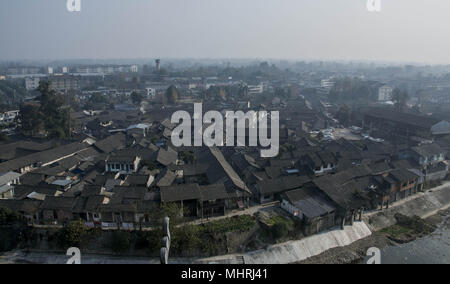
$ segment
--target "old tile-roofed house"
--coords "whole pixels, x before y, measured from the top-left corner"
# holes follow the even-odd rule
[[[116,150],[124,149],[126,146],[126,134],[122,133],[123,132],[119,132],[95,143],[94,146],[95,147],[100,151],[104,153],[110,153]]]
[[[176,173],[166,168],[159,173],[156,178],[155,183],[157,187],[161,187],[168,186],[172,185],[176,178]]]
[[[4,162],[10,160],[25,156],[35,153],[43,151],[48,150],[58,145],[58,141],[54,140],[41,143],[36,142],[32,141],[21,140],[16,142],[1,145],[2,150],[0,153],[0,162]]]
[[[75,142],[70,144],[65,145],[44,151],[32,154],[12,160],[6,162],[0,163],[0,172],[15,171],[21,173],[25,173],[37,168],[51,164],[74,155],[87,149],[89,146],[88,144],[84,143]]]
[[[153,152],[157,152],[159,149],[151,140],[147,138],[142,138],[144,139],[140,139],[138,143],[134,146],[138,148],[148,149]]]
[[[29,199],[18,200],[14,200],[10,199],[4,200],[0,199],[0,207],[7,208],[13,211],[17,212],[21,214],[25,217],[27,218],[28,222],[38,222],[39,220],[39,210],[42,203],[42,201]]]
[[[179,203],[181,207],[182,214],[186,216],[199,216],[198,200],[201,200],[201,195],[200,190],[198,184],[184,184],[182,185],[176,185],[165,187],[160,187],[161,193],[161,202],[166,203]]]
[[[20,183],[20,179],[21,175],[15,172],[8,172],[6,173],[0,173],[0,199],[8,199],[13,198],[14,194],[14,186]]]
[[[283,173],[283,169],[284,168],[275,166],[271,166],[269,167],[265,167],[264,170],[267,176],[271,179],[278,179]]]
[[[196,163],[192,164],[186,164],[181,166],[181,169],[183,172],[184,183],[197,183],[202,184],[206,183],[207,179],[206,172],[207,174],[207,169],[209,168],[209,164],[205,163]]]
[[[154,182],[155,178],[155,177],[151,175],[146,175],[135,174],[131,175],[128,175],[125,179],[124,183],[122,184],[125,186],[141,186],[150,187],[153,182]]]
[[[123,201],[134,202],[142,200],[144,200],[144,196],[145,197],[148,190],[146,187],[138,186],[118,186],[114,187],[113,192],[115,197],[120,197]]]
[[[206,174],[207,169],[209,166],[208,164],[204,163],[197,163],[193,164],[186,164],[182,166],[182,171],[183,169],[184,176],[196,176]]]
[[[118,227],[118,225],[122,228],[128,229],[133,228],[134,224],[139,221],[137,215],[137,211],[138,207],[137,203],[122,203],[122,199],[119,197],[113,197],[108,204],[103,204],[100,206],[101,218],[103,227]]]
[[[167,147],[167,150],[162,148],[160,148],[157,154],[157,156],[156,161],[164,166],[168,166],[172,164],[177,164],[178,156],[178,152],[171,148],[172,147]]]
[[[407,149],[403,151],[399,154],[400,158],[413,160],[416,164],[420,165],[414,168],[424,171],[426,181],[427,180],[442,180],[447,176],[448,172],[448,167],[444,162],[446,157],[447,151],[443,150],[437,143],[429,143]]]
[[[313,153],[315,152],[308,153],[300,157],[300,166],[307,166],[310,170],[312,172],[316,175],[321,175],[325,173],[333,172],[336,169],[338,161],[336,157],[331,152],[323,151]]]
[[[371,163],[366,166],[371,170],[373,175],[385,174],[390,172],[391,170],[392,172],[392,168],[389,163],[383,162],[380,162],[376,163]]]
[[[335,202],[336,205],[340,207],[343,211],[345,218],[349,211],[356,210],[362,207],[369,208],[367,201],[363,198],[365,187],[360,187],[360,183],[353,180],[351,180],[344,182],[337,181],[333,176],[324,176],[313,181],[316,186]]]
[[[442,121],[441,121],[432,126],[431,131],[433,135],[446,135],[450,134],[450,122],[445,120],[444,120]]]
[[[183,201],[192,200],[197,200],[201,199],[200,189],[198,184],[184,184],[180,185],[176,185],[163,187],[160,188],[161,192],[161,201],[166,203],[169,202]]]
[[[76,198],[72,197],[63,197],[47,196],[39,209],[42,211],[43,220],[48,222],[57,223],[72,221],[73,217],[72,209],[75,204]]]
[[[115,186],[119,186],[123,184],[123,181],[121,179],[113,178],[107,178],[104,184],[105,191],[110,192],[112,191]]]
[[[32,172],[30,172],[21,176],[20,181],[21,184],[28,185],[36,185],[40,183],[45,180],[45,176],[46,175]]]
[[[231,157],[232,164],[234,168],[238,171],[242,173],[246,170],[255,170],[260,169],[259,165],[257,165],[256,161],[250,156],[244,154],[234,153]]]
[[[364,111],[364,125],[370,128],[384,133],[391,136],[395,134],[395,137],[400,137],[409,138],[413,136],[429,137],[431,134],[431,128],[438,122],[436,119],[426,116],[401,112],[391,109],[376,107],[378,108],[369,108]]]
[[[276,200],[279,195],[280,194],[287,191],[300,188],[312,180],[306,176],[282,176],[282,177],[274,179],[263,180],[256,183],[255,192],[257,199],[260,203]]]
[[[336,217],[341,219],[342,222],[353,220],[356,212],[362,208],[373,208],[370,197],[371,191],[369,190],[372,186],[374,182],[371,178],[371,170],[363,166],[358,166],[350,169],[346,171],[340,172],[334,175],[328,175],[317,178],[313,180],[314,185],[325,194],[334,202],[336,207],[338,208]]]
[[[125,150],[121,150],[112,152],[111,154],[107,156],[105,163],[105,171],[108,172],[126,174],[136,173],[139,169],[141,158],[136,150],[127,149]]]
[[[416,193],[421,190],[421,185],[419,184],[419,180],[420,176],[416,175],[413,171],[406,169],[396,169],[391,171],[390,171],[388,175],[383,177],[384,184],[384,188],[382,188],[382,193],[379,194],[382,195],[382,199],[379,203],[383,206],[384,204],[388,207],[390,203],[403,199],[411,195]]]
[[[446,152],[436,143],[429,143],[431,144],[426,144],[419,146],[413,147],[411,148],[412,154],[412,158],[413,158],[423,166],[425,166],[445,160],[445,158]]]
[[[32,186],[26,185],[18,185],[16,186],[14,192],[15,190],[14,198],[17,199],[23,199],[28,198],[28,196],[32,193],[36,193],[41,194],[47,196],[51,196],[53,197],[62,195],[63,191],[61,191],[59,187],[55,185],[48,184],[44,182],[42,182],[37,185]]]
[[[337,170],[345,170],[352,166],[356,165],[360,165],[363,160],[362,150],[355,145],[349,141],[343,138],[339,139],[340,140],[328,142],[325,146],[326,150],[333,153],[338,160],[338,165]]]
[[[359,148],[361,154],[364,160],[372,162],[381,161],[388,161],[397,153],[397,149],[394,147],[385,143],[381,143],[375,142],[368,139],[364,140],[358,141],[353,141],[352,144]]]
[[[288,191],[282,194],[282,198],[281,207],[293,216],[302,220],[305,225],[304,231],[308,234],[313,234],[330,228],[336,225],[335,220],[335,214],[336,208],[331,200],[329,200],[327,196],[320,192],[311,188],[306,187],[304,188]]]
[[[51,164],[44,167],[39,168],[33,171],[33,173],[44,174],[42,175],[49,176],[60,176],[65,175],[68,171],[72,170],[81,163],[81,161],[77,155],[74,155]]]
[[[76,199],[75,203],[72,210],[74,217],[80,219],[85,220],[87,225],[93,227],[93,226],[101,224],[101,216],[100,209],[103,204],[108,204],[110,198],[106,196],[102,195],[90,195],[88,196],[82,196]]]
[[[200,202],[201,211],[202,217],[207,217],[220,215],[224,215],[227,213],[227,209],[232,207],[232,201],[229,201],[232,199],[232,195],[227,191],[224,185],[219,183],[220,184],[204,185],[199,187],[201,197]]]
[[[149,191],[146,187],[138,186],[116,186],[113,191],[108,203],[103,203],[100,207],[100,214],[103,227],[115,227],[119,226],[122,228],[129,229],[134,227],[139,223],[148,222],[148,213],[152,211],[155,208],[159,206],[159,192],[153,191]]]
[[[199,185],[195,183],[193,184],[184,184],[165,187],[161,187],[161,202],[166,203],[179,203],[184,212],[191,216],[203,217],[223,215],[227,213],[227,210],[235,208],[234,202],[240,197],[234,192],[227,191],[223,183],[199,186]]]
[[[260,166],[259,166],[254,158],[249,155],[245,154],[237,153],[233,153],[230,158],[232,167],[235,169],[243,181],[248,185],[254,184],[256,181],[255,176],[254,178],[253,172],[260,171],[262,170]]]
[[[219,184],[203,185],[199,187],[201,195],[201,199],[204,201],[211,201],[223,199],[228,199],[230,196],[229,192],[225,188],[224,184],[218,183]]]
[[[207,172],[207,176],[210,183],[218,183],[223,182],[227,188],[234,188],[241,191],[251,194],[251,192],[236,172],[232,167],[226,160],[220,150],[216,147],[209,147],[209,150],[213,157],[211,165]]]
[[[96,195],[102,195],[104,192],[105,188],[101,186],[97,185],[84,185],[83,190],[82,188],[81,195],[82,197],[86,197]]]

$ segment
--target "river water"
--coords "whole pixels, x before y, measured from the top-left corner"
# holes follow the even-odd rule
[[[410,243],[393,246],[389,246],[381,250],[381,263],[384,264],[450,264],[450,214],[444,220],[438,227],[436,231],[430,235],[416,240]]]

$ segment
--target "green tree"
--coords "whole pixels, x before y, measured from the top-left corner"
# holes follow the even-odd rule
[[[79,221],[73,221],[61,229],[58,235],[58,242],[60,247],[65,248],[74,247],[78,247],[82,244],[83,240],[86,236],[88,231],[88,229],[85,225],[82,220],[77,220]]]
[[[177,231],[177,226],[183,222],[183,218],[181,215],[182,211],[180,206],[171,202],[170,204],[163,204],[158,208],[156,208],[150,212],[148,214],[151,224],[153,228],[147,236],[148,245],[150,249],[156,252],[161,248],[161,241],[163,236],[163,232],[162,227],[165,217],[170,217],[170,230],[172,235],[175,235]]]
[[[287,237],[289,233],[293,230],[294,226],[293,222],[292,220],[288,220],[281,217],[274,219],[274,221],[275,221],[271,229],[272,235],[274,239],[278,239],[282,238]]]
[[[403,111],[406,107],[409,96],[406,90],[402,90],[398,88],[395,88],[393,91],[393,95],[392,97],[396,107],[398,111]]]
[[[112,234],[111,239],[111,241],[110,246],[111,250],[116,253],[121,253],[125,252],[130,249],[130,235],[128,232],[120,231],[116,231]]]
[[[191,151],[182,151],[180,155],[182,160],[187,164],[192,164],[195,160],[195,156],[193,152]]]
[[[3,225],[7,225],[18,222],[23,220],[23,216],[18,213],[11,210],[7,208],[0,207],[0,224]]]
[[[133,104],[138,105],[140,105],[144,98],[144,96],[140,93],[136,92],[132,92],[131,97],[131,101],[132,99]]]
[[[90,96],[89,101],[90,102],[94,104],[107,104],[108,102],[108,101],[107,97],[103,94],[99,92],[95,92],[97,93],[94,93]]]
[[[183,226],[175,228],[171,243],[172,250],[183,253],[187,253],[191,252],[197,248],[199,248],[202,241],[199,237],[198,227],[194,225],[183,225]]]
[[[41,93],[39,98],[40,106],[27,104],[21,106],[21,111],[20,118],[22,126],[22,129],[24,133],[33,135],[38,132],[43,128],[46,130],[48,136],[52,138],[65,138],[70,136],[70,108],[63,108],[63,98],[52,89],[51,90],[50,82],[46,81],[41,81],[37,90]]]
[[[40,108],[38,105],[27,104],[23,104],[20,108],[19,117],[22,132],[27,135],[34,135],[43,129],[43,121],[42,117],[39,112]]]
[[[173,85],[172,85],[167,89],[166,94],[166,96],[169,103],[170,104],[176,104],[178,100],[179,96],[179,92],[177,88]]]
[[[336,115],[336,117],[339,121],[342,124],[347,125],[350,121],[350,114],[351,116],[350,108],[346,105],[342,105],[339,109],[339,110]]]

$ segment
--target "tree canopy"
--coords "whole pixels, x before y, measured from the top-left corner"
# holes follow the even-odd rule
[[[41,81],[37,90],[40,91],[39,104],[25,104],[21,106],[20,113],[20,119],[23,133],[34,135],[43,131],[44,131],[47,136],[51,138],[67,138],[70,134],[70,108],[63,108],[63,98],[50,87],[50,82],[46,81]]]
[[[173,85],[172,85],[167,89],[166,93],[167,99],[170,104],[174,104],[177,103],[179,96],[179,90]]]
[[[400,88],[395,88],[393,91],[393,100],[398,111],[403,111],[406,107],[409,96],[407,91],[399,89]]]
[[[131,99],[133,103],[133,104],[138,105],[140,105],[144,98],[144,97],[141,93],[137,92],[132,92],[131,95]]]

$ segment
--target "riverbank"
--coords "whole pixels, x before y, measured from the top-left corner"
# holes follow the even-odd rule
[[[370,236],[353,243],[348,246],[335,248],[327,251],[321,254],[296,263],[301,264],[344,264],[361,263],[366,256],[366,253],[369,248],[374,247],[381,249],[390,246],[395,246],[401,244],[408,243],[433,233],[439,223],[440,224],[444,219],[444,218],[450,215],[450,209],[446,209],[437,212],[436,214],[423,219],[417,216],[415,217],[408,217],[401,215],[402,223],[398,223],[375,232]]]
[[[371,236],[357,241],[346,247],[340,247],[332,249],[303,261],[294,263],[309,264],[317,263],[334,264],[338,264],[359,263],[366,255],[367,249],[371,247],[376,247],[380,249],[390,246],[394,246],[403,243],[408,243],[429,234],[433,232],[436,225],[442,222],[444,216],[450,215],[450,182],[447,181],[442,185],[425,192],[422,192],[394,204],[388,209],[381,211],[370,212],[364,216],[363,220],[373,232]],[[398,224],[398,216],[404,216],[415,219],[422,227],[411,228],[415,225],[408,226],[408,224]]]
[[[362,222],[355,222],[354,226],[346,226],[345,230],[333,230],[301,239],[288,241],[280,244],[264,246],[263,249],[219,256],[193,259],[185,258],[176,259],[181,263],[244,263],[248,264],[257,263],[275,264],[280,263],[331,263],[335,264],[346,263],[359,263],[366,255],[367,249],[371,247],[383,248],[401,243],[407,243],[431,233],[442,220],[442,216],[450,216],[450,182],[423,193],[417,194],[394,204],[388,209],[381,211],[370,212],[365,215]],[[130,255],[128,259],[122,256],[122,260],[133,264],[133,261],[151,263],[155,262],[154,257],[138,259]],[[107,256],[98,258],[95,254],[90,257],[93,263],[97,262],[106,263],[119,260]],[[46,255],[45,251],[41,252]]]

